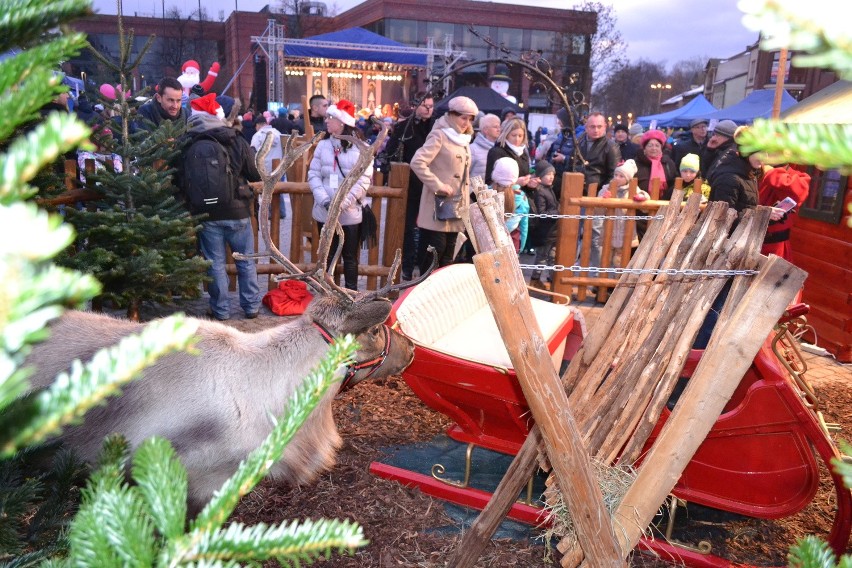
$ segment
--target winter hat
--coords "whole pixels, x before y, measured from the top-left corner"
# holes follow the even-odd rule
[[[223,110],[225,117],[229,117],[234,106],[235,102],[235,98],[225,95],[220,95],[216,97],[216,102],[219,103]]]
[[[501,122],[505,121],[507,117],[510,113],[516,115],[518,114],[515,108],[511,106],[507,106],[502,109],[500,114]]]
[[[634,123],[630,126],[628,131],[631,136],[635,136],[636,135],[641,134],[645,131],[644,130],[643,126],[637,122],[638,123]]]
[[[696,172],[698,172],[700,167],[699,164],[699,156],[693,153],[689,153],[684,156],[681,161],[679,167],[680,171],[689,170]]]
[[[546,127],[542,127],[541,129],[541,133],[542,135],[547,134],[549,133],[549,129]]]
[[[627,126],[623,123],[616,123],[613,129],[614,132],[621,131],[626,132],[624,133],[629,133],[629,130]]]
[[[518,163],[511,157],[498,158],[494,165],[491,177],[493,182],[502,186],[511,186],[517,182],[519,175],[519,170]]]
[[[194,60],[188,60],[183,63],[181,70],[184,73],[188,73],[200,74],[200,66],[198,62]]]
[[[242,117],[245,122],[251,121],[254,119],[253,114],[252,112],[246,112]]]
[[[614,170],[614,173],[620,173],[625,176],[625,178],[629,180],[633,178],[637,172],[638,168],[634,160],[632,159],[628,159]]]
[[[330,105],[327,111],[327,115],[331,117],[339,120],[350,127],[354,127],[356,122],[354,104],[346,99],[340,99],[336,105]]]
[[[468,97],[462,96],[458,96],[451,99],[448,104],[449,111],[462,115],[478,116],[479,111],[474,101]]]
[[[190,91],[190,95],[194,95],[198,97],[204,96],[206,93],[204,87],[200,84],[196,84],[191,87]]]
[[[666,134],[659,130],[650,130],[643,134],[641,140],[641,147],[644,149],[647,144],[650,140],[657,140],[662,146],[666,146],[667,139]]]
[[[709,120],[704,118],[696,118],[691,121],[689,125],[690,129],[701,124],[709,124]]]
[[[204,113],[216,116],[221,119],[225,119],[225,113],[220,104],[216,100],[216,93],[210,93],[202,97],[195,99],[190,102],[193,116]]]
[[[563,128],[569,128],[571,125],[569,111],[563,107],[558,110],[556,114],[557,118],[561,123]]]
[[[554,166],[545,160],[539,160],[535,162],[535,166],[536,176],[540,178],[544,177],[548,172],[555,171]]]
[[[712,133],[724,136],[732,139],[737,128],[737,124],[731,120],[722,120],[716,124],[716,125]]]

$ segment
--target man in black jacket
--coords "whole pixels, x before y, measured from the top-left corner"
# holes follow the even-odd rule
[[[434,124],[433,112],[434,104],[434,97],[421,92],[416,95],[414,100],[415,106],[413,114],[406,119],[397,122],[389,138],[385,151],[391,162],[399,162],[410,163],[416,151],[422,147]],[[409,175],[402,262],[402,280],[411,280],[414,267],[416,266],[417,241],[417,220],[423,187],[423,183],[412,170]]]
[[[707,145],[708,150],[713,152],[712,160],[706,160],[707,165],[705,171],[706,179],[711,188],[709,201],[721,201],[725,202],[739,213],[746,209],[757,207],[758,200],[758,191],[756,179],[751,175],[751,166],[748,160],[740,155],[734,136],[737,128],[736,124],[730,120],[723,120],[717,124]]]
[[[138,110],[138,115],[148,121],[139,121],[138,128],[149,131],[155,130],[164,120],[186,123],[188,118],[187,110],[181,105],[182,87],[176,78],[166,77],[160,81],[156,93],[152,99],[141,106]]]
[[[676,141],[673,146],[672,153],[672,158],[676,167],[680,168],[680,162],[685,155],[692,153],[701,156],[707,142],[708,119],[700,118],[691,121],[690,126],[690,134]]]
[[[601,112],[593,112],[587,118],[585,124],[585,131],[577,141],[580,152],[584,159],[584,169],[586,192],[588,192],[589,185],[594,183],[598,184],[598,189],[612,179],[615,169],[621,161],[618,145],[606,137],[606,119]]]
[[[629,130],[626,124],[618,123],[614,127],[614,139],[618,146],[621,158],[624,161],[631,159],[635,159],[640,149],[639,145],[632,142],[629,138]]]
[[[223,147],[229,159],[229,170],[236,180],[229,180],[226,174],[219,180],[223,185],[221,192],[225,197],[220,201],[226,205],[210,210],[205,210],[207,217],[202,223],[202,229],[198,234],[200,248],[205,258],[212,263],[207,272],[211,279],[208,289],[210,297],[210,314],[218,320],[230,319],[230,306],[226,268],[226,243],[233,252],[249,255],[254,253],[253,231],[250,217],[253,194],[247,186],[247,181],[260,181],[260,175],[255,165],[250,147],[239,133],[224,122],[224,109],[217,103],[215,92],[191,101],[192,114],[188,123],[187,142],[184,153],[192,152],[195,142],[201,139],[212,139]],[[248,319],[257,318],[260,307],[261,299],[254,260],[236,260],[240,305]],[[193,175],[191,171],[178,171],[179,179],[184,181]],[[225,194],[232,191],[232,182],[241,188],[235,194]],[[185,190],[187,183],[183,181],[178,184]]]

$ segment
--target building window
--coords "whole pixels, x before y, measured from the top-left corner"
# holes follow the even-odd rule
[[[808,197],[800,209],[800,216],[835,224],[839,223],[842,216],[842,210],[845,192],[847,185],[847,177],[842,175],[838,170],[829,170],[824,172],[814,168],[809,168],[808,172],[811,176],[811,181]]]
[[[518,52],[522,49],[523,37],[523,31],[525,30],[514,28],[497,28],[497,44],[501,44],[506,48],[513,51]]]
[[[417,21],[413,20],[389,19],[385,23],[386,37],[392,40],[411,46],[423,45],[425,42],[425,38],[418,43],[417,30]]]
[[[556,37],[556,32],[533,30],[531,32],[529,49],[535,51],[540,50],[547,57],[554,49]]]
[[[454,38],[455,25],[450,23],[427,22],[426,27],[426,36],[433,38],[435,46],[439,48],[443,47],[445,43],[445,38],[449,37],[452,42]]]

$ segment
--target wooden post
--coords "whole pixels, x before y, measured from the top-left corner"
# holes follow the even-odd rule
[[[701,360],[687,387],[653,447],[644,461],[637,477],[622,501],[613,518],[613,523],[618,525],[617,535],[625,558],[633,548],[698,448],[712,428],[772,328],[802,285],[808,274],[778,257],[770,257],[734,311],[731,318],[719,323]]]
[[[554,368],[531,306],[517,256],[512,246],[504,246],[496,250],[482,253],[474,257],[474,263],[504,342],[533,416],[542,431],[549,458],[577,529],[578,538],[590,566],[624,566],[602,496],[591,470],[590,462],[568,405],[568,400]]]
[[[776,119],[780,117],[782,94],[783,94],[786,75],[786,66],[788,54],[787,48],[781,48],[779,56],[779,65],[778,72],[776,76],[776,83],[771,118]]]

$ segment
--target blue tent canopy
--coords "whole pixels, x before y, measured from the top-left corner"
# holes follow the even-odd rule
[[[648,128],[651,122],[657,120],[657,128],[688,126],[690,121],[694,118],[704,117],[718,110],[702,95],[700,94],[694,98],[682,107],[660,114],[638,117],[636,121],[640,123],[643,127]],[[683,118],[689,116],[691,118]]]
[[[751,123],[757,118],[767,118],[771,116],[774,99],[774,90],[768,89],[754,91],[738,103],[711,114],[706,117],[712,120],[731,120],[741,125]],[[797,103],[796,99],[783,90],[780,109],[783,111]]]
[[[354,27],[335,32],[313,36],[304,40],[300,40],[296,45],[285,42],[286,56],[298,57],[354,60],[422,67],[426,67],[426,55],[418,53],[406,53],[409,47],[359,27]],[[329,44],[340,43],[339,47]]]

